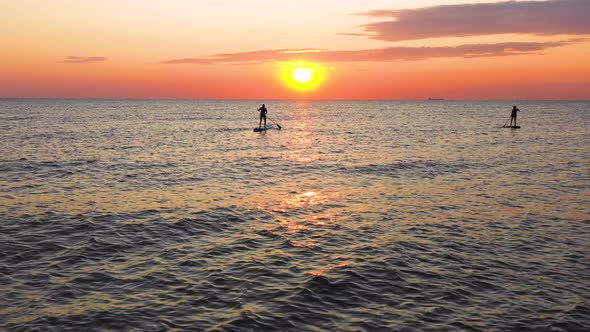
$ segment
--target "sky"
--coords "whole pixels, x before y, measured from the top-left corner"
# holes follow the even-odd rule
[[[590,0],[507,1],[403,0],[302,0],[294,1],[272,0],[52,0],[0,0],[0,30],[2,35],[0,57],[0,98],[187,98],[220,99],[419,99],[435,98],[456,99],[590,99]],[[292,75],[297,68],[308,72],[308,83]]]

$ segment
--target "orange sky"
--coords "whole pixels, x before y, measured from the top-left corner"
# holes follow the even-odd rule
[[[242,1],[234,0],[166,1],[148,0],[58,1],[23,0],[0,2],[0,11],[7,13],[0,22],[3,50],[0,59],[0,97],[105,98],[374,99],[421,99],[432,97],[455,99],[590,99],[590,1],[577,0],[501,2],[485,1],[423,1],[347,0],[321,1],[301,0],[294,2],[262,0]],[[315,88],[303,91],[286,82],[281,76],[294,62],[320,68],[323,76]]]

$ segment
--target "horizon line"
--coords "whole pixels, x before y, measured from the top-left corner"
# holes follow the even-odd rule
[[[450,99],[444,98],[430,99],[426,98],[393,99],[382,99],[378,98],[360,99],[319,98],[233,98],[178,98],[170,97],[154,98],[124,97],[0,97],[0,100],[151,100],[155,101],[160,100],[164,101],[171,100],[200,101],[429,101],[434,102],[457,101],[590,101],[590,98],[586,99],[536,99],[532,98],[522,99],[511,99],[507,98],[495,99]]]

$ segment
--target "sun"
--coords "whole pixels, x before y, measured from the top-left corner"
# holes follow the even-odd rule
[[[310,82],[313,78],[313,72],[311,69],[303,67],[298,67],[293,70],[292,74],[292,78],[296,81],[300,83],[306,83]]]
[[[309,92],[317,90],[321,86],[324,81],[326,71],[321,65],[307,62],[289,62],[281,64],[281,77],[286,86],[293,90],[300,92]]]

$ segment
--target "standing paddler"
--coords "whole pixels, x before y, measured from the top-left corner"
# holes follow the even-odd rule
[[[513,106],[513,108],[511,112],[510,122],[510,126],[515,126],[518,124],[516,123],[517,117],[517,112],[521,111],[515,106]],[[514,120],[514,125],[512,124],[513,122]]]
[[[266,130],[266,120],[267,110],[265,106],[265,104],[261,104],[263,105],[257,110],[261,113],[260,114],[259,128],[262,128],[262,122],[264,119],[264,127]]]

